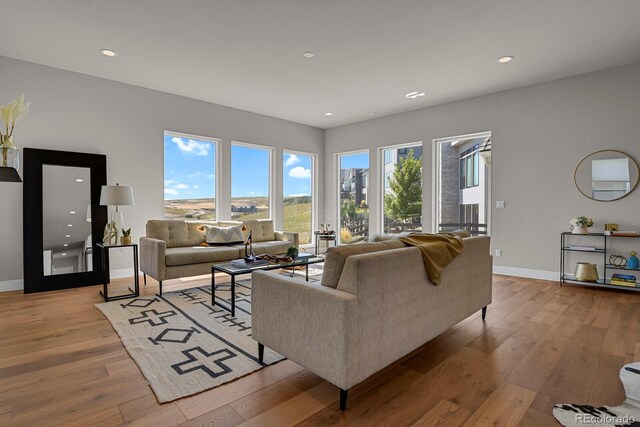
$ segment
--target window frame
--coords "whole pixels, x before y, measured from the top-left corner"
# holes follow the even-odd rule
[[[164,183],[166,180],[166,176],[165,165],[166,155],[164,147],[164,140],[167,135],[174,137],[192,139],[205,142],[212,143],[214,147],[214,190],[215,194],[213,199],[214,203],[215,217],[214,221],[220,221],[219,196],[220,198],[220,184],[219,173],[221,169],[220,146],[222,143],[222,139],[214,137],[204,136],[182,132],[169,130],[163,130],[163,139],[162,162],[163,166],[162,171],[162,180],[163,186],[162,190],[163,200],[163,220],[165,217],[165,212]]]
[[[267,151],[269,156],[268,165],[268,191],[269,193],[267,197],[269,205],[268,216],[266,219],[272,219],[275,223],[275,174],[274,159],[275,147],[264,145],[233,140],[230,142],[230,153],[229,174],[230,178],[229,183],[229,211],[231,214],[231,220],[234,221],[232,217],[231,208],[233,197],[233,147],[237,146]]]
[[[283,178],[281,191],[281,195],[283,203],[282,222],[284,231],[290,231],[285,229],[284,228],[284,169],[284,156],[287,154],[291,154],[307,156],[311,158],[311,195],[312,211],[311,215],[312,219],[311,230],[311,239],[309,244],[300,245],[300,247],[307,248],[315,246],[314,232],[318,229],[318,212],[317,208],[318,204],[318,191],[317,166],[318,162],[317,159],[318,155],[314,153],[310,153],[296,150],[284,149],[282,151],[282,178]]]

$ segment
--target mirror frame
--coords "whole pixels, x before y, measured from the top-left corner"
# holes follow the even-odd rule
[[[581,194],[591,200],[599,202],[614,202],[623,199],[631,194],[636,188],[640,182],[640,167],[634,158],[628,154],[622,151],[614,149],[604,149],[589,153],[579,162],[574,171],[574,184],[575,186]],[[612,152],[619,153],[625,156],[631,160],[636,166],[639,172],[639,176],[636,182],[626,194],[616,199],[610,200],[602,200],[596,199],[584,193],[578,185],[577,180],[577,174],[578,170],[584,161],[591,156],[598,153],[602,153],[603,152]]]
[[[95,244],[103,241],[103,232],[107,222],[107,207],[99,205],[101,187],[107,183],[106,164],[106,155],[26,148],[23,150],[24,162],[23,193],[23,217],[24,293],[33,293],[100,284],[104,278],[104,270],[98,248]],[[43,165],[51,165],[90,168],[90,190],[92,221],[91,227],[93,250],[93,270],[89,272],[83,272],[44,276],[43,243]]]

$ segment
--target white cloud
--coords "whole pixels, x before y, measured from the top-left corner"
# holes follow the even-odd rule
[[[193,185],[192,188],[195,189],[199,189],[200,188],[199,185]]]
[[[283,197],[299,197],[310,196],[310,194],[298,193],[294,194],[286,195]]]
[[[293,154],[288,154],[288,156],[286,160],[285,161],[285,166],[291,166],[299,162],[300,160],[300,159],[297,155]]]
[[[172,185],[176,183],[178,181],[171,179],[167,180],[165,180],[164,183],[165,187],[171,186]]]
[[[207,156],[211,147],[211,144],[205,142],[201,142],[190,139],[186,141],[182,138],[177,137],[173,137],[171,141],[178,146],[179,150],[185,153],[191,154],[195,154],[201,156]]]
[[[188,185],[179,183],[174,186],[175,189],[188,189],[189,187]]]
[[[165,195],[177,195],[179,194],[177,190],[169,188],[165,188],[164,191]]]
[[[301,178],[299,179],[311,178],[311,170],[305,168],[301,166],[296,166],[298,167],[295,167],[290,170],[288,175],[293,178]]]

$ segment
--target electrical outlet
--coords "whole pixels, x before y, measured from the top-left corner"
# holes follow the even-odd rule
[[[505,207],[505,201],[496,201],[496,208],[499,209],[504,209]]]
[[[495,256],[497,257],[501,257],[502,255],[502,250],[500,249],[496,249],[495,252]]]

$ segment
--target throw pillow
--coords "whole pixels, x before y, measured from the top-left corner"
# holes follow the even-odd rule
[[[241,243],[243,242],[242,227],[241,225],[228,227],[224,227],[210,226],[206,225],[206,242],[209,244],[220,244]]]

